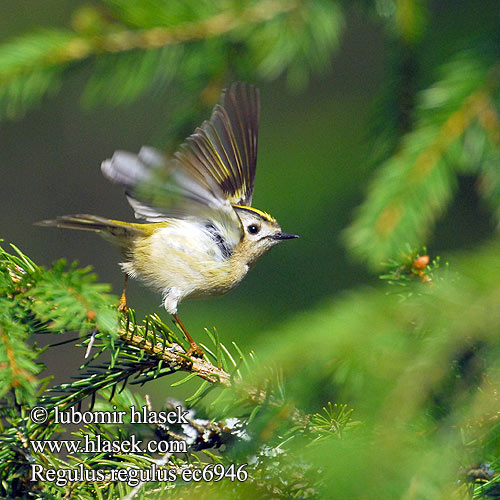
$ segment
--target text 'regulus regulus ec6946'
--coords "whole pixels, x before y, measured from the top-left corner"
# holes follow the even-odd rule
[[[153,148],[143,147],[137,155],[117,150],[111,159],[105,160],[101,167],[103,175],[112,182],[125,188],[127,199],[137,217],[145,223],[129,223],[91,215],[64,216],[38,223],[45,226],[52,226],[97,232],[120,247],[124,258],[121,266],[125,274],[125,284],[128,276],[138,278],[147,285],[161,292],[165,309],[172,315],[184,332],[191,346],[188,354],[197,353],[199,349],[176,315],[178,306],[184,298],[197,298],[223,294],[239,284],[255,261],[277,243],[298,236],[283,232],[277,221],[268,214],[251,206],[256,168],[260,101],[258,89],[254,85],[238,82],[222,93],[220,103],[214,107],[211,118],[194,131],[171,157],[166,157]],[[126,308],[125,286],[121,301],[121,310]]]

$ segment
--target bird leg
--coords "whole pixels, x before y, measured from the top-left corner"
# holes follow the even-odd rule
[[[120,298],[120,302],[118,307],[118,311],[122,312],[126,312],[127,310],[127,306],[126,291],[128,279],[128,274],[125,273],[124,283],[122,293]]]
[[[172,314],[173,317],[182,330],[186,338],[190,344],[190,348],[186,353],[187,356],[194,356],[202,358],[205,352],[198,346],[189,333],[181,321],[177,314]]]

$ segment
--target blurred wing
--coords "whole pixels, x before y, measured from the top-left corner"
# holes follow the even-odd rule
[[[255,176],[257,157],[259,112],[260,102],[258,89],[253,85],[237,82],[222,94],[221,104],[215,106],[210,119],[202,124],[185,142],[174,156],[184,167],[199,179],[212,179],[219,187],[232,205],[251,205]]]
[[[149,147],[142,147],[138,155],[122,151],[116,151],[111,159],[105,160],[101,166],[104,176],[111,181],[125,188],[127,199],[134,211],[136,217],[151,222],[161,222],[173,218],[190,218],[203,224],[210,223],[232,250],[239,242],[243,234],[241,223],[235,211],[218,186],[209,180],[201,184],[184,169],[177,159],[168,160],[159,151]]]
[[[112,158],[103,162],[102,171],[106,178],[126,189],[127,198],[137,217],[150,222],[163,221],[171,217],[186,218],[213,222],[224,240],[235,246],[244,234],[241,223],[232,205],[251,205],[256,166],[259,111],[259,90],[251,85],[237,82],[221,95],[221,103],[215,106],[210,119],[194,132],[169,160],[153,148],[143,147],[138,155],[121,151],[115,152]]]

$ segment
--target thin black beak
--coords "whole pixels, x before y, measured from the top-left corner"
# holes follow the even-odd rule
[[[299,238],[299,236],[294,234],[286,233],[281,232],[273,236],[273,239],[278,240],[285,240],[290,239]]]

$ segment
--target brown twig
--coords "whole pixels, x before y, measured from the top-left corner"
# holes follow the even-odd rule
[[[119,332],[122,339],[127,343],[139,348],[148,354],[156,357],[166,363],[171,367],[178,370],[192,373],[209,382],[227,387],[231,387],[231,377],[227,372],[215,366],[207,360],[193,357],[187,357],[185,349],[180,345],[176,343],[167,346],[160,341],[152,341],[150,337],[144,335],[144,328],[142,327],[127,331],[127,329],[122,327]]]

